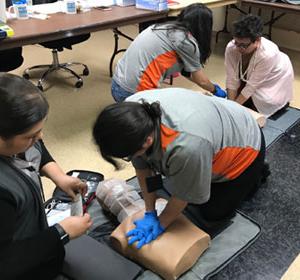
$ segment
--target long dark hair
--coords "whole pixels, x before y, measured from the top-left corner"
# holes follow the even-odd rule
[[[151,104],[144,102],[140,103],[134,102],[124,102],[120,103],[116,103],[108,106],[101,112],[97,118],[93,128],[93,138],[99,149],[103,158],[107,161],[114,165],[116,169],[119,169],[119,165],[113,158],[122,158],[134,155],[138,151],[141,149],[147,138],[155,129],[160,119],[161,112],[159,104],[155,102]]]
[[[212,11],[203,4],[199,3],[195,3],[188,6],[184,9],[180,13],[175,21],[170,21],[167,28],[169,30],[179,29],[186,32],[186,39],[188,39],[188,32],[190,32],[197,42],[199,48],[200,54],[200,62],[203,66],[205,64],[211,53],[211,46],[212,28],[213,22]],[[158,24],[152,29],[161,29],[162,24]]]
[[[10,138],[23,133],[29,130],[37,123],[45,118],[48,112],[49,106],[47,101],[40,90],[30,82],[18,76],[5,73],[0,73],[0,136],[4,138]]]

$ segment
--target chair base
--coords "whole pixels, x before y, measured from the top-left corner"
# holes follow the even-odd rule
[[[53,48],[52,52],[53,60],[52,64],[39,65],[31,67],[25,69],[23,73],[23,77],[27,79],[31,79],[30,78],[29,72],[32,70],[39,69],[46,69],[46,70],[38,81],[37,86],[40,90],[44,91],[43,84],[49,74],[55,71],[59,70],[63,70],[68,72],[74,76],[76,79],[77,77],[77,82],[75,83],[75,87],[78,88],[82,87],[83,83],[83,81],[81,77],[75,72],[68,67],[70,67],[76,65],[80,65],[84,67],[82,75],[86,76],[89,75],[89,70],[86,64],[75,62],[63,63],[59,63],[58,56],[58,50]]]

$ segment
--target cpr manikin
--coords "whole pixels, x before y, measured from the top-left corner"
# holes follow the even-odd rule
[[[112,246],[120,253],[127,257],[132,259],[166,279],[176,279],[182,274],[193,266],[199,257],[209,246],[210,239],[209,235],[197,227],[182,214],[166,229],[165,233],[156,240],[147,245],[143,246],[141,249],[137,249],[135,244],[129,247],[126,233],[134,227],[133,221],[144,216],[144,202],[140,196],[134,188],[123,181],[112,179],[100,183],[97,190],[97,198],[101,205],[115,215],[121,223],[114,231],[111,235]],[[162,211],[168,201],[159,198],[156,203],[156,207],[158,214]]]

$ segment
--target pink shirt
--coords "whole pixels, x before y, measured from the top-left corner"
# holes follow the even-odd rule
[[[293,83],[294,77],[293,68],[289,58],[287,55],[279,50],[276,44],[262,36],[260,45],[253,55],[249,63],[249,65],[244,78],[246,85],[240,93],[246,98],[252,97],[253,102],[259,112],[263,114],[267,117],[271,115],[283,107],[286,103],[291,101],[293,94]],[[239,88],[241,81],[240,69],[241,55],[232,41],[227,44],[225,53],[226,81],[226,89],[236,90]]]

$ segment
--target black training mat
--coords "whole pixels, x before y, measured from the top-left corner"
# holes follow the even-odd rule
[[[282,135],[284,135],[287,130],[297,122],[300,118],[300,110],[295,108],[289,107],[286,108],[281,110],[269,118],[267,120],[266,124],[262,129],[264,136],[265,136],[266,146],[267,150],[271,145],[271,144],[276,142]]]

